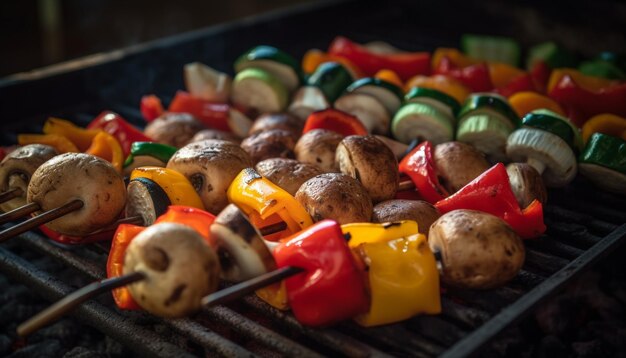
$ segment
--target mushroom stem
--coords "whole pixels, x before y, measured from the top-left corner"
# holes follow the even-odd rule
[[[23,194],[23,190],[19,188],[14,188],[14,189],[6,191],[7,192],[0,193],[0,203],[3,203],[10,200],[20,196]]]
[[[25,205],[0,215],[0,224],[3,224],[7,222],[19,219],[41,209],[39,205],[35,203],[29,203]]]
[[[111,278],[92,283],[68,295],[47,308],[25,322],[18,326],[17,331],[18,336],[23,337],[27,336],[47,325],[55,321],[72,310],[85,301],[93,297],[116,288],[120,287],[145,279],[145,275],[141,272],[134,272],[126,275]]]
[[[544,162],[537,159],[529,156],[527,159],[526,163],[536,169],[540,176],[543,173],[546,167],[546,165]]]
[[[202,299],[202,305],[208,306],[212,306],[225,303],[244,296],[255,291],[256,290],[267,286],[304,271],[302,268],[287,266],[234,285],[222,290],[209,294]]]
[[[78,210],[84,206],[84,204],[81,200],[75,199],[59,207],[52,209],[12,227],[0,232],[0,243],[25,232],[63,216],[74,211]],[[39,204],[31,203],[21,208],[24,208],[30,205],[36,205],[36,208],[31,208],[32,212],[40,209]]]

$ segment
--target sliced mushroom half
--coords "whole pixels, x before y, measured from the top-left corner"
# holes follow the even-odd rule
[[[342,140],[343,136],[336,132],[324,129],[314,129],[304,134],[298,141],[294,149],[297,160],[301,162],[315,165],[325,172],[340,172],[335,159],[336,148]]]

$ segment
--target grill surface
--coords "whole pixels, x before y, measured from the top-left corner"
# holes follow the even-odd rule
[[[139,312],[118,312],[108,296],[84,305],[73,315],[146,356],[180,356],[205,349],[210,353],[225,356],[281,355],[313,357],[322,355],[369,356],[462,356],[480,349],[506,328],[517,322],[570,280],[626,241],[626,198],[599,192],[583,179],[579,178],[565,189],[550,191],[544,217],[549,231],[538,240],[526,241],[527,257],[523,269],[515,279],[504,287],[487,291],[478,291],[446,289],[442,299],[443,313],[437,316],[420,316],[395,325],[364,329],[349,321],[324,329],[313,329],[301,326],[291,314],[275,310],[252,295],[229,305],[206,309],[191,319],[164,320]],[[404,10],[405,3],[382,10],[368,3],[347,3],[328,7],[319,4],[222,26],[113,53],[69,66],[13,77],[0,84],[0,97],[14,106],[0,106],[1,118],[20,118],[10,124],[3,124],[2,143],[13,142],[16,132],[39,132],[42,121],[50,115],[71,119],[85,125],[102,110],[113,110],[134,123],[143,123],[136,104],[145,93],[156,93],[167,103],[177,88],[184,88],[180,71],[184,63],[199,60],[228,72],[234,58],[248,48],[259,43],[272,44],[300,57],[310,47],[325,47],[337,33],[362,41],[384,38],[401,47],[432,50],[435,45],[455,45],[450,34],[414,36],[413,22],[420,16]],[[44,239],[36,233],[27,233],[0,247],[0,271],[22,282],[49,300],[56,300],[74,289],[15,254],[15,249],[36,251],[49,256],[76,270],[87,282],[105,278],[106,245],[91,244],[80,247],[64,247]],[[355,14],[348,24],[344,20],[345,14]],[[25,103],[27,98],[42,98],[34,103]],[[322,18],[324,23],[335,26],[319,26]],[[285,28],[294,29],[294,33],[286,33]]]

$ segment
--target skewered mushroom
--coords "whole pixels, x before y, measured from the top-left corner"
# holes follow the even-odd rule
[[[425,201],[419,200],[411,200],[395,199],[381,202],[375,205],[373,211],[372,222],[382,223],[406,220],[412,220],[418,222],[418,231],[424,235],[428,236],[431,225],[441,216],[438,210],[431,204]]]
[[[27,199],[29,203],[37,203],[41,211],[46,211],[63,206],[73,200],[79,200],[83,202],[83,207],[48,223],[48,228],[63,234],[75,236],[83,236],[91,233],[115,221],[124,207],[126,199],[126,192],[123,179],[109,162],[94,156],[81,153],[66,153],[55,157],[42,164],[33,174],[28,189]]]
[[[336,148],[343,138],[340,134],[333,131],[322,129],[314,129],[304,134],[298,141],[294,149],[297,160],[303,163],[307,163],[315,165],[325,172],[339,172],[338,164],[335,161],[335,156]]]
[[[314,176],[324,173],[318,167],[310,164],[301,163],[294,159],[278,158],[270,158],[262,161],[256,164],[255,169],[261,176],[265,177],[286,191],[291,195],[295,194],[303,183]]]
[[[295,146],[295,141],[290,131],[278,129],[273,129],[267,131],[259,132],[252,135],[243,140],[241,144],[241,148],[248,153],[251,158],[253,163],[257,163],[265,159],[274,158],[294,158],[295,155],[293,150]]]
[[[324,219],[331,219],[335,220],[341,224],[345,224],[353,222],[366,222],[370,221],[372,214],[372,204],[371,200],[362,184],[348,175],[337,173],[324,173],[308,180],[300,187],[295,196],[299,203],[304,206],[307,211],[314,221],[320,221]]]
[[[281,129],[290,132],[296,141],[301,136],[304,125],[304,121],[288,113],[270,113],[259,116],[254,122],[248,133],[249,136],[262,132],[274,129]]]
[[[203,129],[196,133],[189,141],[189,143],[197,142],[205,140],[211,140],[213,139],[229,141],[239,145],[240,141],[234,134],[218,130],[212,129]]]
[[[435,164],[439,181],[449,193],[454,193],[477,177],[491,167],[482,153],[470,145],[459,142],[449,142],[440,144],[435,147],[434,156]]]
[[[6,212],[22,206],[26,204],[26,195],[28,186],[32,175],[40,165],[57,155],[57,152],[50,146],[39,144],[31,144],[19,148],[13,151],[4,158],[0,164],[0,193],[5,193],[12,190],[16,190],[14,198],[5,202],[0,204],[0,210]]]
[[[198,233],[190,227],[181,224],[169,223],[162,223],[149,227],[136,236],[128,247],[124,263],[124,274],[135,272],[143,272],[147,278],[128,286],[133,298],[146,310],[157,315],[167,317],[181,317],[197,311],[202,306],[202,298],[209,293],[216,290],[219,278],[219,262],[216,254]],[[171,240],[170,236],[175,236],[177,240]]]
[[[507,167],[507,172],[512,189],[517,201],[521,208],[526,208],[535,199],[544,204],[547,202],[547,192],[542,179],[538,172],[533,167],[528,164],[522,163],[510,163]]]
[[[378,202],[394,198],[398,187],[399,180],[398,167],[398,163],[394,154],[385,144],[373,136],[348,136],[341,141],[337,148],[335,160],[337,162],[342,173],[349,175],[361,182],[366,189],[372,201]]]
[[[260,232],[251,224],[245,214],[233,204],[229,204],[216,218],[210,229],[212,245],[216,250],[220,258],[221,268],[221,278],[231,282],[240,282],[261,275],[276,268],[274,260],[264,241]]]
[[[144,131],[145,135],[158,142],[174,146],[180,148],[189,142],[197,132],[206,128],[203,124],[190,114],[184,113],[173,113],[167,112],[148,124]]]
[[[233,143],[220,140],[206,140],[189,144],[179,150],[168,162],[167,168],[176,170],[187,177],[201,198],[206,210],[214,214],[219,213],[228,203],[226,192],[233,179],[245,168],[252,166],[249,155],[240,147]]]
[[[518,235],[502,220],[492,215],[482,212],[470,210],[455,210],[441,216],[430,228],[429,245],[433,252],[441,252],[443,267],[441,274],[443,281],[450,285],[463,288],[484,289],[502,285],[516,276],[523,264],[525,256],[524,245]]]

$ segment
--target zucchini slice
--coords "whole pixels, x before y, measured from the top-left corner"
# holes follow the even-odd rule
[[[359,93],[348,93],[340,97],[334,104],[335,108],[355,116],[359,119],[371,134],[380,134],[384,135],[388,133],[390,122],[390,116],[388,112],[380,101],[371,95]]]
[[[423,87],[414,87],[404,96],[405,103],[423,103],[438,107],[441,110],[449,113],[449,115],[455,119],[460,110],[460,104],[456,99],[442,92],[435,89]]]
[[[521,52],[520,46],[516,41],[511,38],[505,37],[490,36],[466,34],[461,37],[461,47],[464,52],[471,57],[492,62],[499,62],[509,64],[513,66],[518,66]]]
[[[504,119],[505,117],[511,123],[514,128],[520,127],[520,119],[516,113],[508,103],[507,99],[505,97],[491,93],[474,93],[468,97],[459,112],[458,117],[460,119],[466,115],[483,108],[488,108],[501,114],[500,118]]]
[[[468,143],[486,155],[487,159],[492,163],[499,162],[504,162],[507,158],[505,152],[507,139],[514,129],[508,120],[504,119],[502,115],[498,112],[488,108],[484,108],[473,112],[471,115],[464,116],[459,122],[457,130],[456,139],[461,142]]]
[[[531,127],[547,131],[558,136],[566,142],[576,153],[580,153],[583,148],[583,143],[580,130],[567,119],[552,111],[545,109],[539,109],[533,111],[525,116],[522,120],[522,124],[526,127]]]
[[[249,68],[259,68],[271,74],[282,82],[289,92],[295,91],[301,84],[303,76],[301,72],[300,66],[297,60],[288,54],[274,47],[262,45],[252,48],[237,59],[234,66],[237,73]]]
[[[434,145],[454,140],[454,118],[448,112],[440,110],[437,106],[424,103],[408,103],[399,109],[392,121],[391,128],[392,135],[399,141],[406,144],[417,138],[421,141],[431,141]]]
[[[584,151],[580,158],[579,167],[579,171],[596,185],[608,191],[617,193],[626,194],[626,141],[615,137],[600,133],[594,133],[590,138]]]
[[[280,112],[284,110],[287,104],[288,98],[288,92],[284,85],[270,73],[258,68],[247,68],[237,74],[233,82],[233,86],[231,98],[234,103],[248,109],[255,109],[261,113]]]
[[[367,94],[372,96],[379,100],[384,105],[390,116],[394,115],[401,105],[403,97],[403,91],[395,85],[386,81],[377,78],[373,78],[362,78],[352,83],[346,90],[347,93],[352,93]]]
[[[127,202],[125,211],[127,217],[138,216],[142,218],[144,226],[152,225],[159,216],[166,212],[171,202],[165,191],[155,182],[147,178],[139,177],[130,181],[127,188]]]
[[[319,65],[313,74],[307,80],[308,85],[318,87],[323,93],[328,101],[332,103],[339,97],[354,80],[353,75],[341,64],[337,62],[327,62]]]

